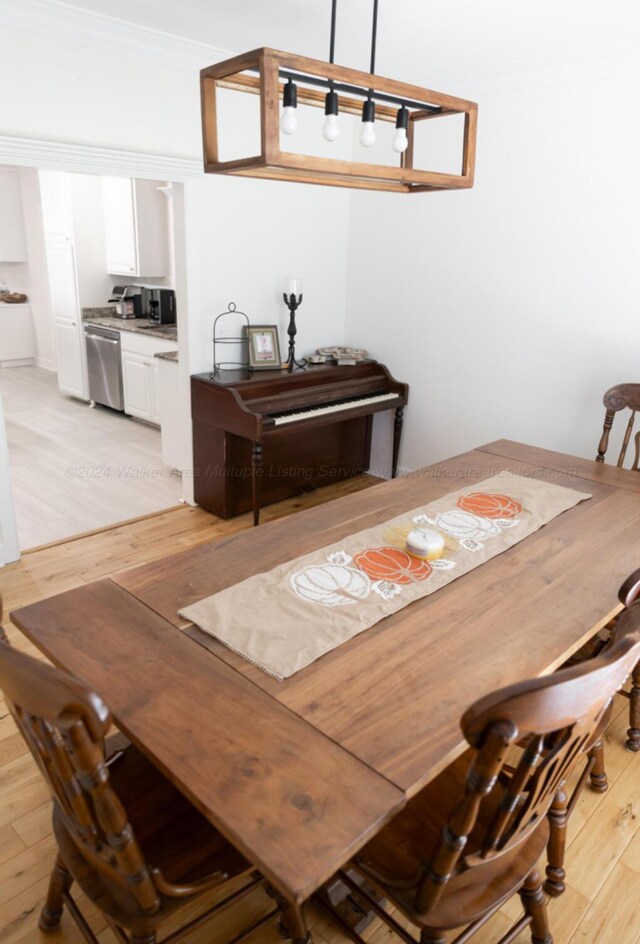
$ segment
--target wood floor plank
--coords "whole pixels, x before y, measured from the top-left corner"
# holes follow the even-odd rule
[[[15,733],[0,740],[0,767],[4,764],[28,753],[28,749],[23,739],[19,733]]]
[[[0,863],[7,861],[25,850],[26,845],[18,834],[14,828],[13,824],[8,824],[0,828]]]
[[[611,872],[607,881],[603,887],[602,892],[587,911],[570,940],[570,944],[618,944],[623,941],[635,941],[640,923],[640,900],[638,876],[619,861]]]
[[[51,834],[35,846],[23,850],[0,865],[0,906],[5,906],[13,900],[15,896],[29,888],[39,880],[50,874],[55,859],[56,849],[54,838]]]
[[[37,928],[38,917],[45,900],[49,879],[48,874],[23,891],[13,896],[10,901],[0,905],[0,943],[5,944],[86,944],[85,939],[69,915],[64,913],[59,931],[45,934]],[[81,895],[76,895],[77,900],[92,930],[97,934],[104,930],[106,923],[104,917]]]
[[[569,847],[566,862],[567,879],[573,888],[589,899],[594,899],[607,880],[640,827],[640,818],[635,814],[640,808],[640,770],[637,763],[630,763],[608,792],[607,803],[600,804]],[[639,757],[631,755],[636,762]]]
[[[178,503],[182,492],[181,480],[161,460],[160,431],[116,412],[98,408],[59,394],[55,373],[36,367],[4,369],[0,374],[0,391],[3,395],[19,541],[22,548],[31,547],[109,524],[143,513],[154,513]]]
[[[48,798],[46,802],[12,821],[12,827],[26,848],[35,845],[51,833],[52,811],[51,803]]]

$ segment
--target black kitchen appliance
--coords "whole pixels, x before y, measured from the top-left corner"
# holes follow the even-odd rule
[[[139,286],[123,285],[114,285],[112,292],[112,296],[109,300],[110,303],[115,301],[115,309],[114,316],[119,318],[126,319],[140,318],[144,317],[143,307],[142,290]]]
[[[160,288],[142,288],[142,311],[144,316],[159,324],[176,324],[176,314],[175,293],[172,289]]]

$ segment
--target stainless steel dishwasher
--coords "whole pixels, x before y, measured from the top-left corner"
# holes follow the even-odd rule
[[[85,333],[89,389],[89,396],[92,401],[120,411],[124,411],[124,404],[120,339],[120,332],[90,325],[85,325]]]

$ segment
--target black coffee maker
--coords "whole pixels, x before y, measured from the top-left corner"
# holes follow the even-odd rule
[[[159,324],[176,324],[176,314],[175,293],[172,289],[158,288],[142,288],[142,315]]]

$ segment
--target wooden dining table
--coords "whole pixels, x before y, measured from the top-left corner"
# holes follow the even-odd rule
[[[403,477],[233,536],[192,548],[14,611],[11,619],[46,656],[90,685],[107,703],[118,726],[202,812],[291,902],[303,902],[355,854],[405,803],[466,749],[458,718],[474,700],[507,684],[554,671],[617,611],[617,587],[640,563],[640,477],[637,473],[502,439]],[[224,588],[503,471],[539,478],[593,495],[519,543],[436,592],[398,611],[284,681],[277,681],[177,615],[180,609]]]

